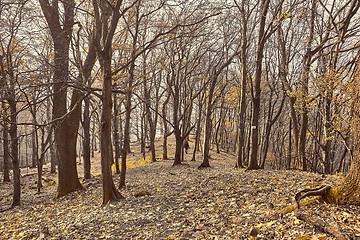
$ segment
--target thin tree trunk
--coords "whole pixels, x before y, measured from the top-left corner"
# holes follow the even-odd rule
[[[56,166],[58,162],[58,158],[54,144],[54,135],[51,129],[52,129],[52,126],[48,126],[47,128],[47,132],[49,135],[51,130],[51,137],[50,135],[51,140],[49,140],[49,141],[50,147],[49,145],[50,151],[50,173],[56,173]],[[47,108],[46,113],[48,122],[49,121],[51,121],[51,99],[49,98],[47,102]]]
[[[219,155],[220,153],[220,139],[219,134],[221,137],[220,128],[222,132],[224,128],[223,122],[224,120],[224,116],[226,116],[227,115],[223,113],[224,109],[224,99],[223,99],[220,106],[220,111],[218,124],[215,131],[215,135],[214,138],[216,146],[216,151]]]
[[[90,100],[87,96],[84,100],[83,120],[83,135],[84,133],[83,140],[83,150],[84,170],[84,178],[86,179],[90,179],[91,177],[91,158],[90,153],[91,149],[90,148]]]
[[[299,149],[298,151],[299,143],[299,136],[300,136],[298,124],[298,118],[295,107],[296,99],[295,97],[290,95],[289,93],[293,92],[293,91],[287,79],[288,71],[288,63],[286,49],[286,42],[284,38],[284,34],[281,27],[278,30],[278,36],[280,51],[280,55],[279,62],[280,60],[279,76],[281,80],[285,90],[287,94],[285,95],[287,96],[289,101],[290,115],[291,119],[290,124],[291,127],[291,120],[292,122],[292,128],[290,127],[290,131],[293,131],[294,142],[293,146],[295,150],[291,151],[291,147],[290,150],[290,161],[291,161],[291,157],[296,161],[293,162],[298,162],[298,157]],[[290,168],[290,163],[292,162],[288,162],[288,168]],[[292,156],[291,152],[293,152],[293,156]],[[291,142],[291,138],[289,141]],[[291,132],[290,135],[291,137]]]
[[[105,55],[101,61],[103,84],[102,104],[103,103],[101,118],[101,157],[102,174],[103,190],[103,205],[111,201],[115,201],[123,198],[122,196],[116,188],[112,178],[112,174],[111,165],[113,157],[112,151],[111,130],[112,103],[112,94],[111,90],[112,86],[111,61],[111,56]]]
[[[204,96],[203,94],[199,100],[198,111],[197,123],[196,127],[195,140],[194,146],[192,160],[190,161],[196,161],[196,153],[199,149],[199,144],[201,136],[201,131],[202,113],[202,104],[203,96]]]
[[[292,151],[292,133],[291,135],[292,129],[292,121],[290,118],[289,123],[289,132],[288,143],[287,160],[286,165],[286,169],[291,169],[292,153],[291,155]]]
[[[212,79],[207,98],[207,108],[205,118],[205,125],[204,144],[203,161],[199,167],[210,167],[209,161],[210,143],[212,128],[211,118],[213,109],[213,95],[215,88],[217,80],[217,76],[212,76],[213,79]]]
[[[58,156],[56,152],[56,149],[53,143],[52,143],[50,147],[50,152],[51,164],[51,168],[50,172],[52,173],[56,173],[56,166],[58,163]]]
[[[167,105],[169,101],[170,97],[170,94],[168,94],[163,104],[162,110],[163,122],[164,133],[163,134],[163,160],[167,160],[168,158],[167,144],[167,140],[169,132],[168,128],[168,124],[166,120],[167,112]]]
[[[245,121],[247,105],[246,102],[247,80],[247,66],[248,62],[247,61],[248,37],[247,38],[248,32],[248,19],[245,13],[245,1],[241,1],[241,6],[238,6],[241,13],[241,17],[243,26],[241,31],[242,39],[241,51],[240,55],[241,63],[241,82],[240,87],[241,85],[239,104],[240,109],[239,110],[239,127],[237,153],[237,159],[235,167],[238,168],[243,168],[245,162],[248,162],[244,158],[245,154],[244,152],[246,144]]]
[[[331,131],[332,126],[331,121],[331,102],[332,96],[327,96],[325,100],[325,115],[324,132],[324,136],[325,142],[322,150],[323,156],[324,170],[324,174],[330,174],[332,173],[332,169],[331,158],[332,160],[331,154],[332,134],[332,129]]]
[[[10,96],[8,102],[9,102],[10,114],[10,127],[9,132],[11,140],[11,155],[13,171],[13,198],[12,205],[10,206],[14,207],[20,205],[21,190],[20,179],[20,174],[19,157],[18,152],[19,154],[19,141],[17,133],[17,113],[15,95],[15,84],[16,83],[12,82],[10,84],[11,91]],[[12,79],[11,81],[16,81]]]
[[[3,112],[3,130],[2,128],[3,134],[3,150],[4,170],[4,179],[3,177],[4,182],[10,182],[10,164],[9,145],[9,135],[8,131],[9,131],[8,123],[8,119],[7,114],[8,110],[6,106],[5,107],[6,103],[3,102],[2,104]]]
[[[34,117],[33,118],[33,122],[34,126],[33,127],[33,131],[31,135],[32,145],[32,161],[31,168],[35,168],[36,167],[38,152],[38,143],[35,141],[37,140],[36,135],[37,127],[35,126],[36,122],[36,105],[34,102],[33,107],[33,113]],[[33,95],[36,96],[36,93]]]
[[[179,84],[175,84],[174,86],[173,101],[173,118],[174,124],[173,129],[174,127],[175,142],[176,146],[175,149],[175,153],[173,166],[180,165],[181,165],[181,161],[182,157],[181,156],[183,144],[183,140],[181,134],[181,130],[179,125],[179,121],[180,95]]]
[[[265,44],[266,40],[265,35],[265,24],[266,16],[268,11],[270,0],[262,0],[261,3],[261,16],[259,30],[259,34],[257,50],[256,55],[256,67],[254,85],[254,89],[253,104],[251,126],[251,148],[248,170],[255,169],[259,168],[257,160],[258,156],[259,145],[259,124],[260,112],[261,88],[262,68],[262,64]]]
[[[156,119],[153,119],[150,109],[151,107],[150,97],[150,93],[148,89],[147,83],[146,60],[146,54],[144,54],[143,59],[143,75],[145,79],[143,81],[144,92],[145,112],[146,117],[149,129],[149,149],[151,153],[151,162],[156,162],[156,151],[155,146],[156,126]],[[156,93],[158,92],[156,89]]]
[[[119,163],[120,155],[121,151],[120,146],[121,145],[119,135],[119,112],[118,107],[119,109],[117,95],[118,94],[114,93],[114,97],[113,118],[113,138],[114,142],[115,158],[115,162],[116,174],[120,174],[120,170]]]
[[[298,149],[299,153],[299,160],[303,171],[307,171],[306,147],[307,136],[308,124],[308,109],[306,101],[308,94],[308,84],[310,76],[310,71],[312,55],[314,54],[311,49],[314,38],[315,23],[316,11],[316,0],[312,0],[309,35],[306,45],[306,52],[303,63],[303,77],[301,87],[302,92],[301,107],[301,125],[299,139],[299,145]]]
[[[120,177],[119,188],[124,188],[125,186],[126,170],[126,165],[127,155],[130,150],[130,123],[131,119],[132,97],[132,86],[134,78],[135,62],[133,62],[130,67],[129,73],[128,88],[129,90],[126,95],[126,103],[125,107],[126,111],[125,117],[124,132],[124,136],[123,147],[122,156]]]

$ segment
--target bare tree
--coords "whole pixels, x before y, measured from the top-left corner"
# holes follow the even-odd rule
[[[113,73],[111,64],[113,47],[113,40],[119,20],[133,5],[128,6],[123,9],[121,9],[123,1],[119,0],[112,5],[109,3],[93,0],[93,4],[95,21],[95,25],[94,42],[101,69],[102,87],[102,96],[101,133],[101,161],[102,171],[103,193],[103,204],[123,198],[122,196],[116,188],[113,181],[111,167],[113,161],[113,157],[111,137],[112,98],[112,77]]]
[[[53,42],[54,53],[53,96],[53,111],[53,119],[57,122],[55,128],[55,143],[57,148],[57,152],[59,156],[58,177],[58,188],[56,196],[60,197],[69,193],[83,188],[79,181],[78,176],[76,162],[76,150],[77,136],[80,119],[81,109],[81,95],[80,91],[73,91],[69,110],[67,107],[67,84],[69,81],[69,46],[73,31],[75,11],[74,13],[75,0],[64,1],[60,3],[59,1],[39,0],[41,8],[47,22]]]

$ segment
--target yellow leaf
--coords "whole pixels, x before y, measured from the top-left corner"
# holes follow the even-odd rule
[[[54,185],[55,183],[55,181],[54,180],[50,180],[49,182],[48,180],[48,185]]]
[[[294,224],[299,225],[300,224],[300,220],[296,218],[294,221]]]
[[[268,225],[266,226],[271,227],[275,222],[275,221],[271,221],[265,224]]]

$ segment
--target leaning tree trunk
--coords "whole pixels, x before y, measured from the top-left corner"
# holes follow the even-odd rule
[[[355,153],[354,154],[354,158],[352,162],[350,170],[344,181],[339,187],[334,189],[334,192],[340,194],[335,194],[335,198],[336,196],[340,197],[342,202],[356,205],[360,205],[360,154],[359,149],[357,149]],[[360,146],[358,145],[357,144],[357,148],[359,148]]]
[[[360,60],[358,60],[357,68],[353,89],[353,109],[354,115],[353,119],[351,123],[351,130],[353,134],[354,140],[354,151],[349,173],[347,175],[343,183],[333,190],[335,198],[340,198],[342,202],[348,203],[356,205],[360,205]]]
[[[328,203],[347,204],[360,205],[360,100],[359,96],[360,86],[360,61],[358,61],[358,65],[357,74],[353,85],[350,89],[354,90],[352,98],[353,102],[353,118],[351,122],[351,129],[354,141],[354,150],[350,170],[343,182],[342,182],[337,186],[333,188],[329,186],[323,186],[313,189],[306,189],[299,192],[295,195],[294,200],[295,213],[296,217],[318,227],[322,228],[322,230],[335,236],[339,239],[347,239],[339,230],[336,226],[331,226],[326,222],[319,218],[305,212],[299,210],[300,206],[300,200],[306,197],[313,196],[319,196]]]

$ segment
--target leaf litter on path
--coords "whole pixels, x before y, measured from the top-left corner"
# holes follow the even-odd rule
[[[299,171],[283,171],[263,170],[249,171],[234,169],[232,160],[228,158],[215,159],[211,161],[212,168],[197,170],[198,162],[186,162],[187,165],[172,167],[170,161],[160,161],[130,169],[127,174],[127,188],[121,193],[125,196],[124,200],[101,207],[101,182],[99,176],[83,181],[86,190],[74,193],[59,199],[53,199],[56,184],[43,189],[41,194],[35,194],[36,190],[29,187],[37,176],[27,176],[23,181],[23,199],[22,206],[3,212],[0,216],[0,235],[2,239],[58,239],[62,238],[67,239],[250,239],[250,234],[256,234],[257,239],[293,239],[310,236],[314,239],[332,239],[332,236],[326,235],[297,219],[293,213],[279,214],[278,210],[291,204],[291,200],[295,193],[304,188],[317,186],[323,180],[320,175]],[[343,231],[352,239],[360,238],[360,211],[358,207],[329,205],[308,205],[308,210],[327,219],[335,220]],[[11,199],[11,184],[0,183],[1,194],[0,207],[6,206]],[[142,191],[148,192],[140,197],[135,194]],[[116,183],[119,177],[115,174],[114,179]],[[50,179],[57,179],[51,175]]]

